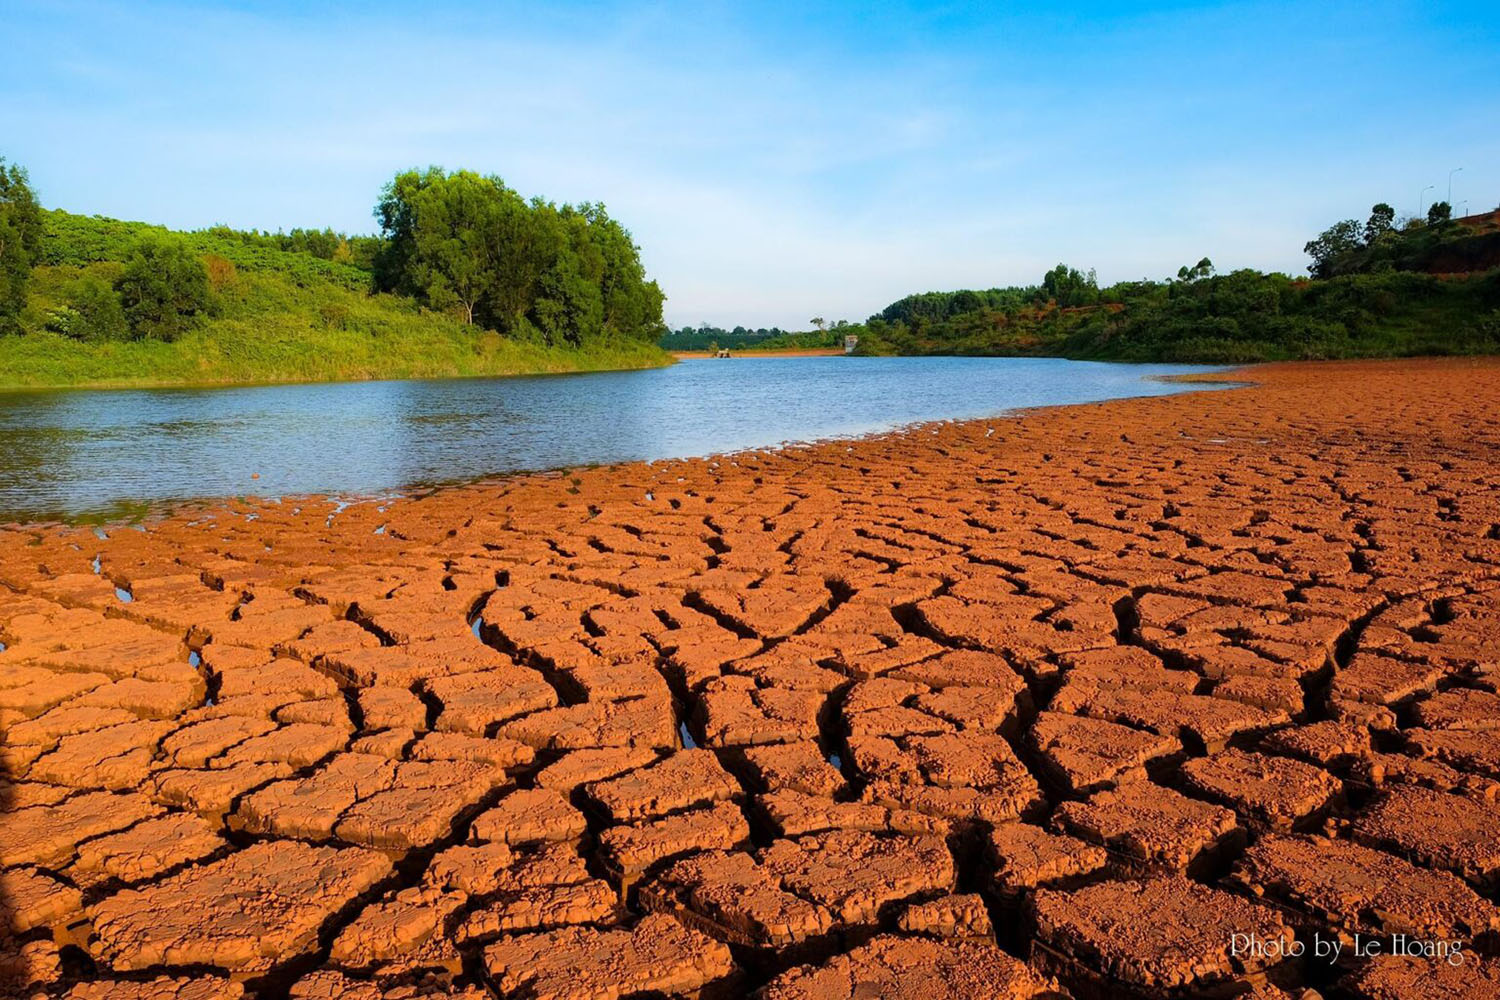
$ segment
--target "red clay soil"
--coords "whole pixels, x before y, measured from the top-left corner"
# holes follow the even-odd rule
[[[204,504],[133,526],[0,528],[0,995],[81,1000],[487,996],[566,1000],[656,997],[865,998],[1476,998],[1500,992],[1500,361],[1271,365],[1246,372],[1254,387],[1051,410],[803,448],[528,476],[350,507],[319,499]],[[1317,941],[1340,943],[1337,960],[1312,956]]]

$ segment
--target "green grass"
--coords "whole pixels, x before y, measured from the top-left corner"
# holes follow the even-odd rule
[[[113,387],[299,382],[504,375],[644,368],[672,363],[670,355],[651,343],[625,339],[594,342],[577,349],[506,337],[466,325],[450,315],[421,308],[409,298],[367,292],[357,270],[296,253],[255,247],[236,253],[236,273],[216,289],[211,313],[173,343],[154,340],[83,342],[47,330],[48,314],[68,302],[68,287],[86,273],[110,281],[119,274],[120,264],[107,256],[122,240],[107,226],[108,245],[34,270],[21,336],[0,336],[0,388]],[[91,231],[82,224],[73,226],[74,244]]]

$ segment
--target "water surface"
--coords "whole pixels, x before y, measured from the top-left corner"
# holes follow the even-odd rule
[[[1052,359],[803,357],[687,360],[668,368],[632,372],[449,380],[414,380],[200,389],[43,391],[0,393],[0,521],[129,514],[166,500],[251,494],[270,496],[310,493],[365,495],[508,472],[630,460],[684,457],[880,431],[913,422],[991,416],[1013,409],[1185,391],[1195,386],[1159,381],[1161,376],[1216,371],[1207,366],[1110,364]]]

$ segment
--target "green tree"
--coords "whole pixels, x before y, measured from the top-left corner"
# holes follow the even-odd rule
[[[537,198],[528,203],[496,177],[432,169],[400,173],[386,187],[375,210],[386,240],[375,262],[377,287],[415,296],[435,308],[456,308],[468,322],[523,336],[536,336],[549,343],[574,345],[611,335],[652,341],[661,335],[663,294],[655,282],[646,280],[638,249],[627,231],[598,204],[556,205]]]
[[[1337,223],[1327,229],[1315,239],[1306,243],[1303,250],[1314,260],[1308,269],[1315,277],[1326,278],[1334,274],[1338,257],[1360,248],[1360,227],[1356,220],[1348,219]]]
[[[1386,203],[1381,202],[1372,206],[1371,213],[1365,225],[1364,232],[1364,242],[1368,245],[1374,245],[1392,232],[1394,227],[1395,211],[1393,207]]]
[[[209,305],[209,283],[203,264],[193,256],[179,239],[150,235],[141,239],[130,253],[116,287],[132,332],[136,338],[148,337],[171,341],[188,330]]]
[[[471,326],[495,292],[503,267],[499,258],[508,248],[512,217],[525,210],[520,198],[496,177],[483,177],[467,170],[448,174],[436,166],[424,172],[408,171],[398,175],[384,190],[375,212],[389,241],[376,275],[386,288],[414,294],[436,309],[456,308]]]
[[[1441,225],[1450,221],[1452,217],[1452,206],[1446,201],[1439,201],[1433,203],[1429,208],[1427,215],[1427,223],[1431,226]]]
[[[1098,299],[1097,279],[1094,270],[1085,273],[1061,263],[1046,273],[1041,286],[1041,292],[1045,300],[1055,301],[1059,306],[1068,307],[1095,304]]]
[[[1177,275],[1178,280],[1189,282],[1212,276],[1215,270],[1214,266],[1209,258],[1205,257],[1191,267],[1185,266],[1181,267]]]
[[[31,270],[40,259],[42,247],[42,215],[26,171],[17,165],[7,165],[4,159],[0,157],[0,334],[19,332],[19,314],[25,306]]]

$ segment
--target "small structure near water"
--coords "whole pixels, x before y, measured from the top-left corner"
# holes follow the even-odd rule
[[[845,335],[844,342],[844,353],[848,355],[853,353],[857,347],[858,343],[858,335]]]

